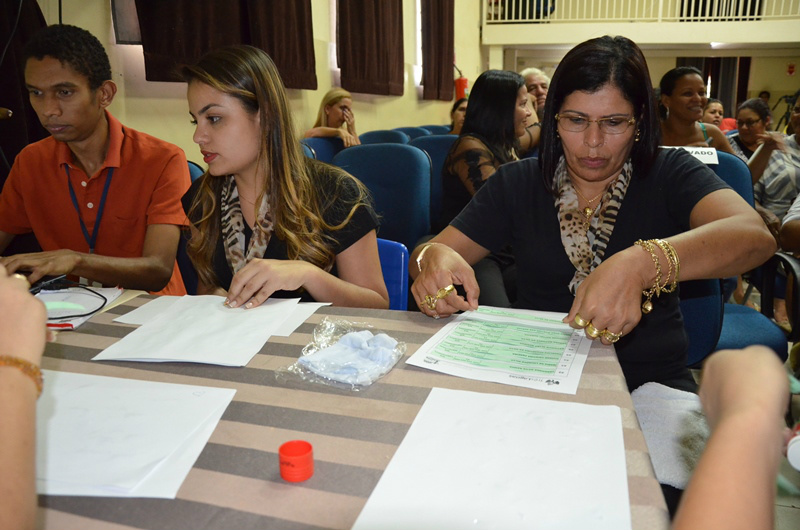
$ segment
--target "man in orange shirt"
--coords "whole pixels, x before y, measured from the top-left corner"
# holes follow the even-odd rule
[[[44,252],[9,256],[0,260],[9,271],[31,271],[31,283],[46,275],[68,274],[104,284],[171,294],[186,294],[175,259],[182,225],[186,222],[180,199],[191,183],[184,151],[176,146],[123,126],[107,110],[116,92],[107,55],[100,42],[85,30],[69,25],[56,25],[40,30],[25,47],[25,79],[32,105],[44,127],[51,133],[50,137],[30,145],[18,154],[0,197],[0,253],[6,248],[16,234],[34,232]]]

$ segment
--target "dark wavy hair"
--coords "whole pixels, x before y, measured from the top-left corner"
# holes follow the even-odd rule
[[[111,69],[108,57],[103,46],[97,38],[84,29],[70,25],[52,25],[38,31],[25,45],[23,49],[23,65],[30,57],[41,61],[46,57],[51,57],[70,67],[77,72],[87,78],[90,90],[96,90],[104,82],[111,79]]]
[[[766,130],[769,128],[769,120],[771,122],[772,114],[768,104],[759,98],[751,98],[740,104],[737,108],[737,118],[739,111],[746,109],[751,110],[757,114],[764,122]]]
[[[545,186],[557,195],[558,190],[554,189],[556,166],[563,153],[563,147],[557,132],[556,115],[560,110],[566,97],[577,91],[594,93],[608,85],[616,87],[633,106],[639,138],[632,147],[631,158],[635,175],[646,175],[653,163],[657,153],[661,133],[653,89],[646,61],[639,47],[632,41],[624,37],[603,36],[583,42],[570,50],[559,64],[550,83],[544,114],[546,118],[542,124],[539,161]]]
[[[660,95],[671,96],[673,92],[678,80],[689,75],[697,75],[702,79],[703,77],[702,72],[695,67],[689,66],[682,66],[671,69],[662,76],[659,85],[659,89]],[[667,109],[659,102],[659,114],[661,119],[666,119],[667,113]]]
[[[507,155],[519,145],[514,126],[514,112],[520,88],[524,88],[524,79],[515,72],[499,70],[487,70],[481,74],[475,82],[471,91],[464,124],[462,128],[461,135],[472,133],[479,135],[487,141],[494,148]]]

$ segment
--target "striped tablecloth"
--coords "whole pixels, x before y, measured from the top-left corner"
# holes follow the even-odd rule
[[[113,319],[149,301],[149,297],[138,297],[92,318],[76,332],[62,332],[46,350],[43,365],[45,369],[165,382],[235,388],[236,395],[174,500],[85,497],[40,496],[39,526],[56,530],[198,529],[350,529],[433,386],[437,387],[616,406],[621,407],[633,528],[650,530],[669,527],[666,509],[616,356],[603,350],[590,353],[576,396],[565,395],[464,379],[409,366],[402,359],[390,374],[363,392],[351,392],[295,380],[276,379],[275,371],[293,363],[310,340],[313,328],[326,314],[368,323],[407,343],[409,356],[447,321],[436,321],[418,313],[323,307],[289,337],[273,337],[245,368],[178,363],[90,362],[93,356],[132,330],[133,326],[115,323]],[[314,446],[315,475],[301,484],[288,484],[279,477],[277,449],[282,442],[299,438],[307,440]]]

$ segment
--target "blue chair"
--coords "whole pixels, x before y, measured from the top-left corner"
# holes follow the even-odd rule
[[[187,294],[196,296],[199,282],[196,270],[187,253],[187,245],[190,232],[188,229],[182,229],[180,235],[179,244],[176,257],[177,262]]]
[[[391,310],[406,310],[408,302],[408,270],[409,252],[406,246],[400,243],[384,239],[377,238],[379,256],[384,280],[389,294]]]
[[[301,139],[301,143],[311,148],[317,160],[324,162],[331,163],[335,155],[344,149],[343,141],[337,137],[314,137],[310,138],[305,138]]]
[[[316,154],[313,148],[309,145],[307,143],[301,142],[301,146],[303,151],[303,154],[308,158],[317,159]]]
[[[432,134],[430,131],[423,127],[400,127],[393,129],[398,131],[403,132],[408,135],[411,140],[423,136],[427,136]]]
[[[441,215],[443,197],[442,178],[442,174],[443,166],[452,145],[459,136],[456,135],[443,134],[445,135],[431,135],[418,137],[411,140],[410,145],[420,148],[428,154],[431,160],[431,190],[430,194],[431,210],[431,221],[435,224],[439,219]]]
[[[432,135],[438,135],[449,134],[452,128],[448,125],[424,125],[421,127],[430,131]]]
[[[761,281],[762,301],[762,313],[743,305],[725,303],[723,307],[723,325],[716,349],[743,348],[750,345],[759,344],[767,346],[774,350],[779,357],[785,361],[788,356],[788,346],[786,334],[769,318],[773,315],[774,272],[768,280]],[[748,167],[741,159],[728,153],[717,151],[719,164],[710,164],[709,167],[724,181],[747,201],[752,207],[755,203],[753,193],[752,178]],[[777,262],[773,259],[758,269],[756,276],[763,277],[766,269],[777,268]]]
[[[693,280],[680,283],[680,308],[689,342],[687,367],[698,367],[706,357],[715,351],[723,326],[723,304],[720,281],[714,279],[708,280]]]
[[[359,136],[362,145],[385,143],[408,144],[410,140],[409,136],[404,132],[396,130],[376,130],[363,133]]]
[[[359,179],[369,190],[374,201],[376,211],[381,219],[379,237],[402,243],[408,248],[413,248],[419,238],[430,232],[430,185],[431,163],[427,154],[418,148],[409,145],[395,144],[356,145],[342,151],[334,157],[333,163]]]
[[[204,174],[206,170],[202,168],[199,164],[191,161],[187,161],[191,180],[193,182],[199,178]]]

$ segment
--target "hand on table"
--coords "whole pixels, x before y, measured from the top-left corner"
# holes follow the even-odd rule
[[[56,276],[66,274],[70,274],[81,261],[81,257],[77,252],[66,249],[60,249],[60,250],[21,254],[0,258],[0,264],[6,268],[9,273],[13,273],[17,271],[31,271],[28,279],[32,284],[45,276]]]
[[[477,310],[478,304],[479,288],[472,267],[455,251],[443,244],[433,244],[425,250],[422,262],[422,269],[413,284],[411,289],[414,299],[422,312],[427,315],[436,318],[449,316],[458,311]],[[449,286],[462,285],[466,292],[466,299],[455,292],[454,288],[448,290]]]
[[[14,356],[39,366],[47,337],[46,322],[46,309],[40,301],[30,294],[28,290],[30,286],[26,278],[18,274],[11,274],[4,267],[0,266],[0,354]]]
[[[640,275],[635,272],[637,264],[630,261],[636,259],[634,252],[642,250],[632,247],[631,252],[625,251],[618,253],[601,263],[578,287],[575,298],[569,313],[563,321],[575,329],[585,328],[586,336],[592,340],[599,338],[603,344],[611,344],[632,331],[642,318],[642,292],[645,287]]]
[[[253,259],[235,274],[230,286],[225,303],[232,308],[244,306],[245,309],[256,307],[265,301],[275,292],[280,290],[291,291],[297,290],[305,285],[308,275],[321,270],[312,264],[299,260]]]

